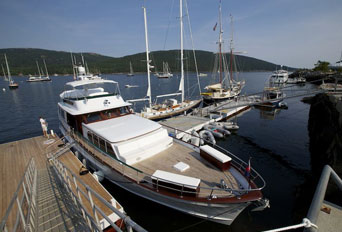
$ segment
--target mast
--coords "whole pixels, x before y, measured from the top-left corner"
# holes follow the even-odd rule
[[[10,72],[8,63],[6,54],[4,54],[5,58],[5,59],[7,70],[8,76],[7,74],[9,82],[11,85],[12,81],[12,80]]]
[[[71,51],[71,57],[73,72],[73,79],[76,80],[75,66],[73,56]]]
[[[233,81],[233,58],[234,60],[233,53],[233,17],[234,16],[230,15],[231,23],[231,33],[230,48],[230,81]]]
[[[180,48],[181,52],[180,50],[181,70],[181,78],[180,82],[179,91],[181,91],[181,101],[184,102],[184,74],[183,53],[183,15],[182,11],[183,5],[182,0],[180,0]]]
[[[38,63],[38,61],[36,61],[37,68],[38,70],[39,76],[41,79],[41,74],[40,69]]]
[[[45,68],[46,73],[46,77],[49,78],[49,76],[46,64],[45,59],[43,59],[43,61]]]
[[[3,65],[4,64],[1,64],[2,70],[4,76],[4,80],[7,81],[8,81],[8,79],[5,72]]]
[[[147,95],[149,99],[149,106],[150,110],[152,108],[151,91],[150,74],[150,68],[153,68],[150,66],[151,60],[149,58],[149,52],[148,37],[147,20],[146,13],[146,9],[147,8],[143,7],[144,15],[144,20],[145,32],[145,36],[146,54],[146,58],[147,70],[148,84]]]
[[[219,25],[220,29],[219,36],[219,43],[218,41],[219,45],[219,72],[220,82],[222,85],[222,36],[223,32],[222,28],[222,24],[221,7],[221,0],[220,0],[219,9]]]

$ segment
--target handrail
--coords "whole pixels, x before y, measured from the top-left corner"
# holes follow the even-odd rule
[[[317,220],[325,195],[328,185],[331,176],[332,179],[342,192],[342,180],[337,174],[329,165],[325,165],[323,170],[318,184],[311,204],[308,212],[307,217],[312,223],[316,224]],[[311,227],[307,230],[311,232],[317,231],[316,228]]]
[[[0,227],[0,231],[7,231],[9,230],[8,226],[13,226],[10,231],[17,231],[18,227],[21,220],[22,226],[22,230],[33,231],[36,226],[35,222],[35,218],[36,206],[37,181],[37,171],[34,160],[35,159],[31,158],[28,163],[26,167],[23,175],[19,182],[17,189],[14,193],[9,205],[6,211],[5,215],[1,221]],[[14,207],[15,201],[17,204],[17,210],[15,224],[13,225],[9,225],[7,224],[10,217],[11,212]],[[20,198],[20,191],[22,195]]]
[[[329,165],[325,165],[322,172],[320,179],[317,185],[316,190],[314,195],[308,212],[307,217],[302,220],[302,223],[295,225],[280,228],[264,231],[265,232],[275,232],[286,231],[295,229],[300,228],[304,228],[304,231],[309,232],[315,232],[319,231],[319,227],[316,223],[323,203],[326,192],[330,178],[330,176],[342,192],[342,180],[336,173]]]
[[[116,226],[114,222],[110,219],[103,212],[94,202],[91,198],[94,196],[103,204],[116,214],[122,219],[123,219],[129,229],[128,230],[133,229],[139,232],[146,232],[146,230],[141,227],[137,224],[128,216],[120,211],[114,207],[104,199],[95,191],[88,185],[86,184],[76,175],[67,167],[61,162],[57,159],[53,158],[51,160],[54,167],[59,177],[64,183],[68,189],[73,198],[77,200],[82,207],[84,212],[86,213],[88,217],[83,216],[88,220],[90,215],[83,206],[81,197],[80,196],[80,192],[84,197],[85,199],[89,201],[92,207],[94,216],[95,216],[95,221],[93,217],[92,220],[96,227],[100,226],[98,221],[97,212],[101,214],[108,223],[112,226],[118,231],[123,231],[117,226]],[[72,190],[71,183],[74,183],[74,188],[77,192],[77,196]],[[79,184],[83,186],[87,192],[87,194],[79,188]],[[71,175],[73,181],[71,181],[69,175]]]

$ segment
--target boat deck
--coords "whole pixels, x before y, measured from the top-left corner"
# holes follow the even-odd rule
[[[160,170],[182,175],[197,178],[202,180],[200,186],[201,188],[199,196],[204,197],[208,197],[212,193],[211,188],[220,188],[220,181],[223,179],[229,188],[234,189],[239,189],[239,184],[229,171],[230,170],[223,172],[205,160],[196,152],[189,148],[174,142],[172,146],[166,150],[146,160],[140,162],[132,166],[147,174],[152,175],[156,170]],[[187,163],[191,167],[183,172],[176,170],[173,166],[179,162]],[[216,190],[213,194],[219,195],[224,194],[225,196],[229,195],[229,192]]]

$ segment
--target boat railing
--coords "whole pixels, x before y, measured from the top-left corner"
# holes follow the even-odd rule
[[[115,207],[106,200],[94,190],[80,179],[78,175],[74,174],[72,171],[56,158],[52,157],[50,160],[59,178],[63,184],[70,194],[73,200],[81,209],[83,218],[85,219],[89,226],[92,231],[102,231],[101,224],[100,225],[99,214],[103,217],[105,221],[117,231],[121,232],[122,230],[119,226],[104,213],[104,209],[109,209],[110,212],[113,212],[123,220],[128,231],[132,231],[132,229],[139,232],[145,232],[146,230],[141,227],[136,223],[128,216]],[[91,207],[92,212],[88,212],[84,205],[86,201]],[[101,207],[99,206],[104,206],[105,208]]]
[[[215,144],[208,140],[206,140],[198,136],[185,131],[180,130],[160,123],[162,126],[171,129],[175,131],[172,135],[173,138],[179,141],[181,141],[195,147],[200,148],[200,146],[195,145],[190,142],[192,137],[193,138],[195,138],[201,140],[201,139],[214,148],[218,150],[228,156],[232,158],[232,161],[231,161],[234,166],[243,176],[248,166],[248,164],[229,151]],[[266,182],[265,181],[262,177],[255,169],[251,167],[250,174],[250,181],[252,181],[256,184],[259,184],[261,186],[257,188],[253,188],[251,185],[249,191],[257,190],[261,190],[266,186]],[[188,141],[184,141],[176,137],[177,133],[182,133],[187,134],[190,139]]]
[[[329,182],[330,179],[332,179],[341,192],[342,190],[342,180],[337,174],[329,165],[325,165],[318,183],[306,218],[303,218],[301,223],[294,225],[284,227],[265,231],[263,232],[270,232],[291,231],[295,229],[304,228],[305,232],[330,231],[340,231],[339,226],[331,224],[337,222],[340,216],[340,211],[341,207],[337,205],[332,204],[328,214],[330,214],[329,217],[321,216],[320,222],[319,219],[321,213],[325,214],[324,207],[323,205]],[[337,211],[335,214],[330,212],[331,208]]]
[[[100,149],[90,141],[78,132],[73,132],[72,134],[74,138],[82,147],[85,151],[92,154],[95,159],[100,162],[108,166],[117,172],[120,171],[124,175],[135,181],[137,183],[145,186],[149,188],[155,188],[159,191],[161,188],[169,190],[177,193],[181,196],[188,195],[193,195],[193,192],[186,189],[190,186],[180,184],[169,180],[165,180],[161,178],[152,177],[152,175],[145,172],[129,165],[114,157],[110,154]],[[265,182],[261,176],[252,168],[250,174],[250,181],[254,182],[260,179],[262,183],[261,187],[255,187],[255,185],[251,184],[248,189],[232,188],[223,188],[222,186],[212,187],[199,186],[198,189],[199,189],[197,197],[205,197],[209,198],[216,197],[234,197],[237,195],[242,195],[246,194],[250,192],[257,191],[261,190],[265,186]],[[234,167],[243,174],[243,168],[247,167],[246,163],[235,156],[231,153],[229,153],[232,158]],[[228,152],[223,149],[226,154]],[[237,159],[238,161],[233,160]],[[171,184],[172,186],[168,185]]]
[[[31,158],[26,167],[24,174],[19,182],[18,186],[12,198],[3,218],[2,218],[0,226],[0,231],[36,231],[36,224],[37,202],[36,203],[37,196],[37,169],[33,158]]]

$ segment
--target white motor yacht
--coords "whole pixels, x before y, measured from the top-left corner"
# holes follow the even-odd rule
[[[169,136],[167,130],[157,123],[148,119],[137,116],[132,112],[130,103],[125,102],[119,94],[118,83],[112,80],[94,79],[84,79],[67,83],[65,91],[60,94],[60,101],[58,105],[58,115],[60,122],[60,129],[67,141],[74,142],[79,157],[87,167],[95,171],[101,171],[108,180],[128,191],[144,198],[191,215],[223,224],[230,225],[239,214],[249,205],[253,202],[263,202],[261,190],[266,186],[263,178],[248,164],[222,148],[207,146],[195,146]]]

